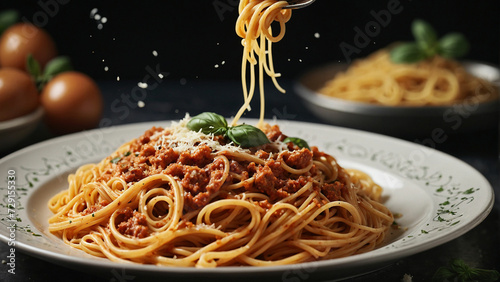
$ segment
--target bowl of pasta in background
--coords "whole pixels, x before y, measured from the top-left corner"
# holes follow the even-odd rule
[[[370,131],[388,135],[404,137],[425,136],[430,136],[435,134],[471,132],[490,129],[498,126],[499,122],[498,114],[500,105],[498,97],[484,101],[478,102],[472,98],[449,105],[417,106],[390,106],[346,100],[321,94],[320,89],[338,73],[347,70],[348,64],[333,63],[318,67],[303,74],[295,84],[294,89],[297,95],[304,101],[307,108],[315,115],[324,121],[334,125]],[[491,82],[496,89],[500,90],[500,70],[493,66],[475,61],[464,61],[460,62],[466,70],[473,75]]]

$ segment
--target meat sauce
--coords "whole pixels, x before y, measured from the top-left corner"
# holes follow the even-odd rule
[[[146,238],[149,234],[146,217],[142,214],[136,211],[133,211],[129,206],[124,209],[118,211],[117,220],[119,222],[117,226],[117,230],[122,234],[127,235],[138,238]]]
[[[218,192],[225,182],[229,184],[235,181],[230,175],[223,182],[224,166],[224,161],[217,159],[208,145],[199,145],[192,152],[188,151],[177,152],[171,148],[161,148],[155,147],[156,141],[151,139],[154,134],[163,130],[162,128],[154,127],[147,131],[130,145],[130,152],[110,160],[108,168],[101,176],[101,181],[106,181],[113,177],[119,177],[132,184],[148,176],[162,173],[170,175],[179,180],[185,192],[185,203],[188,209],[194,210],[202,207],[210,201],[212,195]],[[273,203],[282,199],[297,191],[311,180],[318,172],[314,165],[308,172],[298,176],[291,174],[281,167],[281,161],[285,161],[288,166],[297,169],[305,168],[310,164],[312,159],[325,155],[315,147],[310,150],[305,148],[301,149],[292,143],[288,143],[289,152],[282,154],[282,160],[278,160],[278,154],[270,154],[275,149],[268,145],[251,149],[254,155],[266,161],[264,165],[253,162],[237,161],[228,157],[230,161],[230,171],[242,176],[241,181],[254,176],[254,181],[246,182],[243,189],[247,191],[264,193],[269,196],[271,202],[259,203],[262,207],[270,207]],[[118,224],[118,228],[121,233],[140,238],[147,235],[141,226],[143,225],[143,220],[133,212],[127,210],[123,212],[122,221]],[[337,200],[345,187],[341,182],[337,181],[330,184],[313,185],[313,189],[319,190],[331,201]],[[287,137],[282,134],[278,126],[271,126],[264,130],[270,141],[283,140]],[[225,142],[222,138],[218,142]]]

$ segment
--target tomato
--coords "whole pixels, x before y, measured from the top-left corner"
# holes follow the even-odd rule
[[[5,68],[0,69],[0,121],[8,120],[25,115],[34,111],[38,107],[39,103],[38,91],[34,82],[28,74],[17,69]]]
[[[41,102],[45,110],[45,121],[48,126],[54,133],[61,134],[79,131],[93,128],[97,126],[101,118],[103,107],[103,101],[101,92],[96,83],[88,76],[82,73],[74,71],[69,71],[56,75],[43,89],[41,95]]]
[[[47,62],[57,56],[57,51],[55,43],[49,34],[45,30],[28,23],[18,23],[8,28],[0,37],[0,67],[10,67],[22,70],[26,70],[26,57],[30,54],[38,61],[43,69]]]

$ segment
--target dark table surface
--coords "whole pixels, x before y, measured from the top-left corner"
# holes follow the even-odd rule
[[[483,222],[470,231],[456,239],[436,247],[399,260],[371,273],[348,279],[348,281],[400,281],[406,273],[413,276],[413,281],[429,281],[438,268],[445,265],[453,258],[461,259],[473,267],[500,270],[500,204],[498,200],[500,193],[498,153],[498,126],[485,131],[463,134],[449,133],[446,141],[437,145],[436,149],[456,157],[469,164],[483,174],[493,186],[496,196],[495,204],[491,212]],[[233,116],[242,103],[241,86],[239,81],[204,81],[196,79],[165,80],[157,88],[146,91],[142,98],[145,107],[137,107],[133,90],[137,83],[133,81],[111,81],[99,83],[105,98],[105,108],[103,118],[112,125],[118,125],[145,121],[168,120],[177,120],[183,118],[186,112],[194,114],[210,110],[226,116]],[[8,246],[0,242],[0,281],[139,281],[150,280],[146,277],[114,271],[97,274],[88,269],[72,269],[60,266],[44,260],[21,253],[16,253],[16,275],[9,274],[5,261],[8,254]],[[292,81],[281,80],[281,84],[289,91],[284,96],[273,89],[270,83],[267,87],[267,118],[277,117],[283,119],[295,120],[318,123],[324,123],[304,108],[302,103],[293,91]],[[23,147],[54,137],[44,126],[40,125],[30,138],[15,147],[2,152],[0,156],[3,157]],[[111,105],[131,100],[130,111],[126,116]],[[398,136],[396,131],[395,136],[413,142],[426,136]],[[317,276],[301,276],[298,281],[319,281]],[[246,117],[257,117],[257,110],[249,113]],[[164,281],[173,281],[165,276]],[[327,276],[320,280],[332,279]]]

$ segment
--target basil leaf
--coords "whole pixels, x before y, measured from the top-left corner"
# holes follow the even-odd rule
[[[44,74],[48,79],[48,81],[49,79],[57,74],[67,71],[72,70],[72,66],[69,57],[63,56],[59,56],[49,61],[45,67]]]
[[[442,57],[449,58],[455,58],[460,57],[466,54],[469,50],[469,43],[463,34],[459,33],[450,33],[440,38],[438,45],[438,52]]]
[[[440,267],[434,274],[432,278],[432,282],[440,282],[445,281],[451,278],[454,278],[455,274],[453,271],[452,271],[447,267]]]
[[[422,48],[427,52],[429,52],[433,49],[437,42],[437,34],[434,28],[430,24],[423,20],[417,19],[412,22],[412,27],[411,27],[413,35],[418,45]]]
[[[227,137],[231,140],[236,144],[241,146],[245,148],[254,147],[265,144],[270,142],[264,132],[257,128],[253,126],[245,124],[241,124],[243,125],[239,125],[232,127],[230,127],[227,132]]]
[[[2,34],[7,28],[16,23],[19,19],[19,12],[15,10],[6,10],[1,12],[0,13],[0,34]]]
[[[397,63],[414,63],[424,59],[427,57],[418,44],[414,43],[404,43],[393,48],[390,52],[390,58],[392,62]]]
[[[493,269],[491,270],[480,269],[476,269],[476,278],[481,281],[496,281],[500,279],[500,273],[497,271]]]
[[[210,112],[204,112],[194,117],[188,122],[187,126],[190,130],[195,131],[201,131],[206,134],[223,135],[226,133],[228,127],[227,122],[224,117],[214,113]]]
[[[433,274],[432,281],[463,281],[497,281],[500,277],[500,273],[495,270],[481,269],[475,268],[468,266],[465,262],[460,259],[454,259],[450,262],[449,267],[441,267]]]
[[[304,140],[300,138],[294,137],[288,137],[283,140],[284,143],[288,143],[291,142],[296,145],[300,148],[306,148],[310,150],[310,148],[307,142]]]
[[[40,64],[36,61],[32,55],[33,54],[28,54],[26,60],[26,67],[30,75],[35,78],[39,78],[41,73],[41,69]]]

